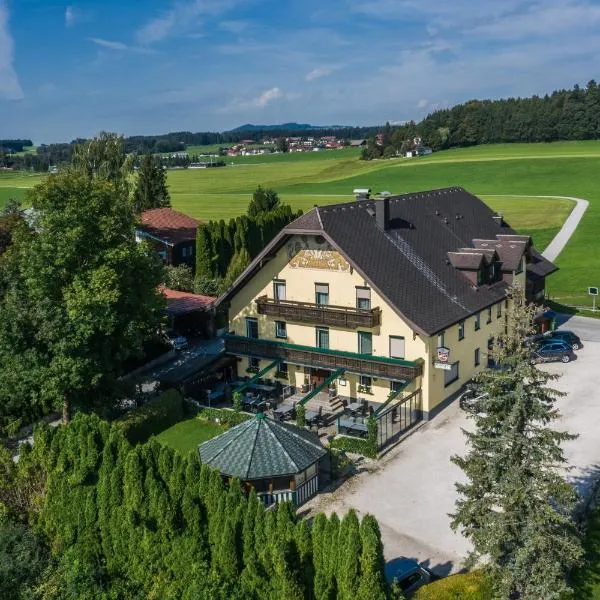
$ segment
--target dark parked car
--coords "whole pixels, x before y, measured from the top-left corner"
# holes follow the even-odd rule
[[[570,362],[575,356],[570,345],[561,341],[550,341],[539,343],[534,349],[532,353],[532,361],[537,363],[540,362],[547,362],[560,361],[564,363]]]
[[[550,332],[546,335],[546,339],[553,341],[562,341],[566,343],[574,350],[579,350],[582,346],[581,340],[574,332],[567,330],[558,330]]]
[[[396,581],[405,596],[407,596],[411,594],[419,588],[436,578],[430,571],[420,566],[418,562],[413,559],[403,557],[399,557],[387,563],[385,567],[385,573],[386,579],[391,586]]]

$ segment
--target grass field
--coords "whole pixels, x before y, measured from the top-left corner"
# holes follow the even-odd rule
[[[358,160],[359,151],[355,149],[337,151],[226,158],[228,166],[224,168],[170,171],[168,177],[173,207],[202,220],[228,218],[245,213],[252,192],[258,184],[276,189],[283,200],[296,208],[307,210],[316,204],[321,205],[352,200],[352,190],[357,187],[371,187],[374,192],[387,190],[393,193],[403,193],[459,185],[481,197],[493,208],[503,212],[507,221],[516,229],[533,235],[537,248],[543,248],[551,240],[570,210],[570,201],[530,198],[538,195],[580,197],[590,201],[590,206],[575,234],[557,261],[560,271],[549,279],[547,288],[552,298],[567,304],[586,306],[591,303],[586,293],[588,285],[600,285],[600,254],[597,250],[597,232],[600,226],[600,190],[597,173],[600,168],[600,140],[544,144],[502,144],[449,150],[419,159],[397,159],[366,162]],[[23,198],[27,188],[39,181],[39,176],[0,173],[0,206],[9,196]]]
[[[220,434],[225,430],[222,426],[194,417],[177,423],[157,436],[157,440],[184,454],[197,449],[199,444]]]

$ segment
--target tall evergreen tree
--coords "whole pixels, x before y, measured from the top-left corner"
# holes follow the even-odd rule
[[[160,162],[156,160],[151,154],[145,154],[141,161],[139,168],[133,196],[133,203],[135,212],[139,214],[148,209],[170,207],[170,198],[166,178],[166,171]]]
[[[355,511],[351,509],[345,515],[340,525],[339,542],[340,553],[337,572],[338,588],[338,596],[339,600],[354,600],[357,596],[360,577],[360,562],[361,550],[360,525]]]
[[[384,575],[384,567],[385,563],[383,553],[383,546],[381,542],[379,527],[375,518],[370,515],[366,515],[362,520],[360,527],[361,548],[360,563],[360,570],[361,574],[358,586],[358,591],[357,598],[361,598],[361,600],[386,600],[387,586]]]
[[[550,425],[560,417],[554,403],[561,394],[548,385],[558,377],[538,368],[531,362],[531,347],[523,341],[532,332],[535,307],[526,305],[522,288],[512,287],[510,294],[506,333],[501,335],[494,347],[493,356],[498,368],[485,370],[477,377],[476,390],[479,401],[469,407],[469,416],[474,422],[474,430],[465,432],[469,449],[466,456],[451,458],[465,473],[468,483],[456,484],[460,495],[452,523],[453,529],[460,529],[474,544],[474,559],[484,556],[492,574],[498,599],[518,596],[524,600],[549,600],[561,598],[570,589],[566,579],[569,571],[579,563],[582,551],[571,515],[576,493],[561,475],[566,463],[561,444],[575,436],[552,429]]]
[[[247,212],[249,217],[254,217],[269,212],[279,206],[280,202],[278,194],[272,189],[265,189],[259,185],[253,194],[252,200],[250,201]]]

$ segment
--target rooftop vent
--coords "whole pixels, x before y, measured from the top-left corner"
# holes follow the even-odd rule
[[[378,226],[385,231],[389,228],[390,219],[389,214],[390,213],[389,206],[389,198],[383,198],[383,199],[376,201],[375,204],[376,221]]]
[[[362,200],[367,200],[370,198],[371,190],[370,188],[358,188],[353,190],[353,192],[357,201]]]
[[[496,223],[501,226],[503,225],[503,215],[502,213],[498,213],[494,215],[493,214],[493,218]]]

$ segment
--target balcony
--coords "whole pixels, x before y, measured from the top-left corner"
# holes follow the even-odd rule
[[[320,305],[313,303],[285,300],[272,299],[261,295],[256,301],[258,313],[278,319],[289,321],[353,329],[364,328],[374,328],[379,326],[381,321],[381,312],[379,308],[367,309],[329,305]]]
[[[274,360],[279,358],[284,362],[299,365],[330,370],[343,369],[348,372],[357,374],[394,380],[412,379],[422,374],[422,364],[420,360],[416,362],[369,355],[364,355],[348,352],[297,345],[268,340],[256,339],[232,335],[226,335],[225,340],[225,351],[231,354]]]

